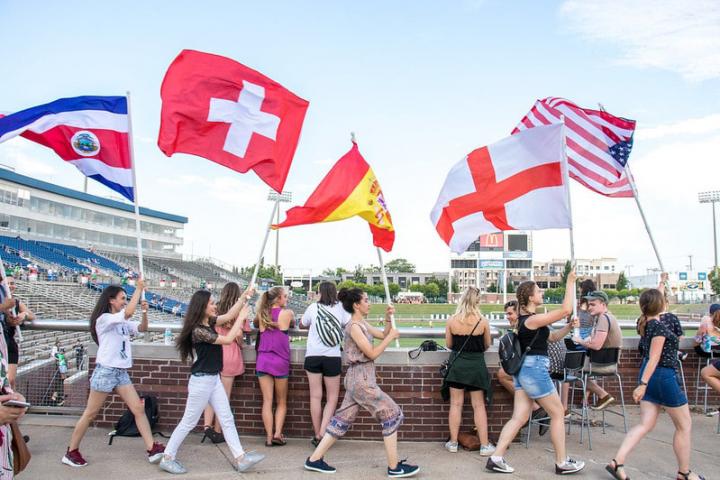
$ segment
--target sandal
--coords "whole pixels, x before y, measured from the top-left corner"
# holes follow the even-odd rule
[[[630,480],[629,476],[625,475],[625,478],[621,477],[618,471],[619,469],[623,468],[623,474],[624,472],[624,464],[618,464],[616,460],[612,458],[613,467],[609,464],[604,468],[617,480]]]
[[[277,446],[285,446],[287,442],[286,441],[283,435],[280,437],[273,437],[271,441],[272,445]]]
[[[676,480],[690,480],[690,474],[693,472],[689,469],[687,473],[685,473],[678,471],[677,474]],[[701,475],[697,474],[699,480],[706,480],[704,479],[706,478]]]
[[[317,447],[319,444],[321,440],[321,438],[317,437],[314,436],[311,441],[311,444],[315,447]]]

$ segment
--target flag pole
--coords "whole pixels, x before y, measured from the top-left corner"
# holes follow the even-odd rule
[[[561,132],[562,143],[563,171],[567,197],[568,211],[570,218],[569,236],[570,240],[570,245],[571,265],[573,269],[576,267],[575,248],[574,242],[573,219],[570,187],[569,176],[569,168],[566,149],[566,131],[565,116],[562,114],[560,118],[562,123]],[[577,309],[576,288],[573,284],[572,292],[573,317],[577,317]],[[575,328],[573,332],[573,336],[578,337],[580,336],[579,328]]]
[[[377,252],[380,265],[381,271],[386,297],[387,305],[392,307],[392,301],[390,295],[389,286],[385,267],[380,247],[376,247]],[[391,324],[393,329],[396,329],[396,324],[394,315],[391,315]],[[399,341],[397,338],[395,341],[395,347],[398,348],[400,347]]]
[[[136,166],[134,150],[132,124],[131,105],[131,93],[127,90],[126,95],[128,118],[128,143],[131,165],[133,192],[135,218],[138,259],[140,278],[145,279],[142,245],[141,226],[139,207],[138,191],[136,177]],[[141,294],[141,300],[146,299],[144,290]]]
[[[641,217],[648,235],[659,265],[662,272],[665,272],[665,269],[653,236],[651,231],[643,209],[638,196],[638,192],[632,175],[630,169],[629,164],[626,164],[625,169],[633,194],[635,200]]]
[[[271,231],[273,222],[276,212],[279,208],[280,198],[280,194],[278,194],[272,210],[268,224],[258,257],[250,282],[249,287],[254,287],[256,282],[260,266],[264,253],[265,248]]]

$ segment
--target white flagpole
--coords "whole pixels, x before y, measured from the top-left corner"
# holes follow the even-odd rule
[[[632,192],[648,235],[659,265],[662,272],[665,272],[664,266],[657,247],[650,229],[648,222],[646,218],[641,204],[639,200],[638,193],[634,180],[630,170],[629,164],[626,164],[625,169]]]
[[[390,295],[389,286],[385,267],[380,247],[376,247],[382,275],[386,296],[387,305],[392,307],[392,301]],[[396,329],[396,324],[394,314],[391,317],[391,324],[393,329]],[[395,347],[398,348],[400,347],[399,341],[397,338],[395,341]]]
[[[276,212],[279,208],[280,198],[280,194],[278,193],[276,201],[273,206],[269,221],[258,257],[250,282],[249,287],[254,287],[256,282],[260,266],[264,253],[265,248],[267,243],[273,222]]]
[[[574,242],[573,221],[572,206],[570,189],[569,174],[569,169],[566,150],[566,133],[565,116],[561,114],[561,119],[562,125],[561,129],[562,133],[562,150],[564,177],[566,188],[568,208],[568,212],[570,217],[570,225],[569,230],[570,244],[571,264],[573,269],[576,267],[575,262],[575,249]],[[573,317],[577,316],[577,310],[576,287],[573,285],[572,295]],[[573,334],[576,338],[580,336],[579,328],[575,328]]]
[[[134,151],[131,108],[131,96],[130,91],[126,91],[126,96],[128,115],[128,144],[130,156],[133,188],[134,207],[135,213],[136,235],[138,255],[138,261],[140,273],[140,278],[145,279],[142,247],[141,226],[139,207],[138,191],[136,177],[136,165]],[[145,300],[145,293],[144,290],[141,294],[141,299]]]

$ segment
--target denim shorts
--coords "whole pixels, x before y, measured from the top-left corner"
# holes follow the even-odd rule
[[[545,397],[556,391],[555,387],[549,373],[550,362],[549,357],[541,355],[527,355],[524,360],[523,364],[519,373],[513,377],[514,381],[514,386],[516,390],[521,389],[532,399],[537,399]]]
[[[672,368],[657,366],[647,385],[645,393],[642,400],[666,407],[673,408],[682,406],[688,403],[686,395],[681,389],[676,370]],[[643,361],[638,378],[641,379],[647,362]]]
[[[110,393],[117,387],[133,384],[132,383],[126,369],[110,367],[105,367],[99,364],[97,364],[90,381],[90,386],[92,390],[105,393]]]

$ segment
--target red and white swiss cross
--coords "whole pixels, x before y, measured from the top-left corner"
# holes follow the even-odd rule
[[[506,230],[534,230],[552,228],[567,228],[571,226],[566,187],[563,174],[562,124],[553,124],[524,131],[493,144],[475,150],[462,160],[453,166],[445,181],[437,201],[431,213],[431,219],[439,235],[450,247],[453,252],[462,253],[479,235]]]
[[[297,145],[308,103],[268,77],[229,58],[191,50],[183,50],[169,67],[161,88],[162,108],[158,146],[168,157],[177,152],[198,155],[237,171],[244,173],[251,169],[270,186],[277,191],[282,191]]]

